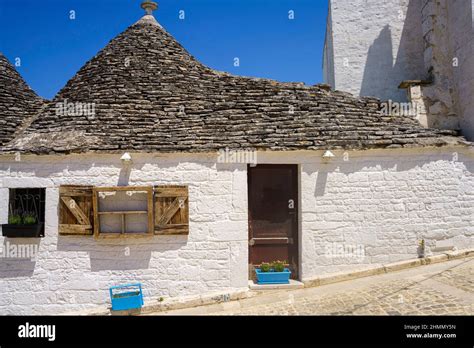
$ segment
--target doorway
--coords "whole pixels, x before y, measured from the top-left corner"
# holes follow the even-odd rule
[[[249,227],[249,261],[251,278],[252,280],[254,267],[264,262],[283,261],[287,262],[292,273],[292,279],[298,279],[299,275],[298,260],[298,244],[299,240],[298,235],[299,198],[298,191],[298,165],[259,165],[254,167],[248,166]]]

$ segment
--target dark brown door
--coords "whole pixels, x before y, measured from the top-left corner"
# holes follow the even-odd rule
[[[298,173],[298,165],[260,165],[248,168],[249,225],[249,260],[251,275],[253,274],[253,267],[264,262],[287,261],[290,265],[293,279],[298,279]]]

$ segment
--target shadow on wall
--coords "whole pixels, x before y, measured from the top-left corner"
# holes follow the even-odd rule
[[[315,192],[315,197],[323,197],[325,194],[328,176],[328,171],[319,171],[317,175],[316,185]],[[330,168],[333,170],[336,168]]]
[[[151,242],[150,239],[142,240],[128,240],[106,241],[96,240],[92,237],[58,236],[57,251],[85,252],[89,253],[91,271],[94,272],[109,270],[126,271],[131,270],[142,270],[149,269],[152,253],[161,253],[165,254],[171,251],[178,250],[187,244],[188,240],[188,236],[155,236]],[[39,250],[41,239],[5,238],[0,257],[0,278],[33,277],[36,265],[36,256]]]
[[[4,241],[1,252],[0,267],[0,278],[29,277],[33,276],[36,264],[36,256],[39,250],[41,239],[39,238],[4,238]]]
[[[361,96],[375,96],[383,100],[394,98],[387,93],[387,86],[393,82],[392,72],[393,66],[393,58],[392,54],[393,50],[392,37],[390,26],[386,25],[382,30],[377,38],[368,50],[367,59],[365,66],[364,74],[362,82],[361,91]]]
[[[137,171],[147,174],[143,171],[143,167],[149,164],[157,165],[156,170],[173,170],[182,163],[194,162],[193,154],[189,154],[189,158],[177,159],[173,161],[162,160],[159,155],[151,158],[145,157],[149,154],[140,155],[134,154],[134,160],[132,164],[128,166],[124,166],[121,162],[117,163],[116,159],[111,156],[103,156],[102,160],[89,161],[85,160],[79,155],[64,156],[64,160],[55,160],[54,164],[33,161],[29,163],[34,167],[32,173],[37,177],[50,179],[53,176],[64,174],[65,169],[71,173],[80,171],[85,173],[81,176],[91,179],[89,184],[94,185],[98,185],[95,181],[101,181],[100,169],[103,167],[108,170],[116,169],[117,181],[117,186],[125,186],[130,184],[131,177]],[[246,164],[234,163],[219,163],[217,160],[219,154],[216,154],[206,161],[206,160],[199,161],[199,165],[204,169],[217,169],[218,172],[233,172],[239,165],[242,169],[246,169]],[[7,161],[0,163],[1,169],[14,171],[18,163],[12,158]],[[149,174],[144,182],[162,182],[163,178],[158,175],[151,180]],[[132,185],[137,184],[137,180],[132,178]],[[75,175],[63,176],[69,178],[75,178]],[[110,186],[109,182],[102,184],[105,186]],[[88,171],[95,171],[89,174]],[[73,185],[73,182],[66,183]],[[168,157],[162,156],[166,159]]]
[[[57,251],[64,252],[79,253],[78,258],[85,262],[90,261],[90,271],[95,272],[111,270],[121,271],[144,270],[157,267],[149,262],[152,262],[159,258],[165,260],[163,264],[176,261],[176,251],[185,248],[188,243],[188,236],[156,236],[143,239],[129,239],[97,240],[92,237],[58,236],[57,245]],[[108,170],[114,169],[118,186],[132,184],[132,185],[177,184],[183,184],[182,180],[175,180],[171,177],[162,178],[159,174],[149,173],[142,168],[149,164],[159,164],[159,170],[174,169],[182,163],[192,162],[192,155],[182,156],[171,160],[166,156],[157,156],[152,159],[135,153],[133,165],[125,167],[117,160],[116,156],[104,156],[103,160],[90,163],[79,155],[65,158],[54,165],[47,161],[32,164],[35,176],[48,179],[64,172],[66,167],[72,174],[66,178],[65,184],[74,184],[79,177],[82,185],[85,177],[88,184],[97,186],[110,184],[102,182],[100,172],[102,166]],[[36,265],[35,260],[4,257],[0,256],[0,278],[33,277]],[[204,171],[217,168],[218,172],[234,172],[237,164],[216,164],[213,156],[207,161],[198,162]],[[135,170],[143,177],[139,180],[133,177]],[[14,243],[20,243],[20,239],[4,239]],[[190,178],[187,184],[191,187],[196,184]],[[87,173],[75,176],[74,171]],[[6,162],[1,164],[8,168],[10,164]],[[246,165],[241,165],[241,169],[245,171]],[[40,238],[36,243],[40,244]],[[31,243],[31,238],[27,242]]]
[[[107,270],[116,270],[120,271],[149,269],[152,253],[161,253],[166,254],[167,252],[180,249],[186,245],[188,241],[188,236],[156,236],[140,240],[141,239],[132,240],[128,239],[111,241],[105,240],[97,240],[92,237],[58,236],[57,251],[80,251],[89,253],[91,271],[95,272]]]
[[[118,186],[128,186],[129,184],[132,167],[130,166],[126,166],[120,169],[120,171],[118,181]]]
[[[474,57],[474,0],[471,1],[453,1],[449,3],[450,31],[450,42],[454,51],[453,56],[457,58],[459,63],[457,68],[453,69],[453,77],[455,85],[457,97],[455,101],[457,111],[460,116],[461,134],[466,137],[468,141],[474,141]]]
[[[383,100],[392,100],[402,102],[407,101],[406,91],[398,89],[399,84],[404,80],[419,79],[425,78],[424,59],[424,48],[421,19],[421,0],[410,0],[408,6],[406,15],[399,43],[394,43],[392,37],[392,30],[389,25],[385,26],[368,50],[364,73],[360,92],[361,96],[374,96]],[[396,58],[394,57],[393,48],[398,45],[398,50]]]
[[[365,159],[361,160],[355,159],[345,162],[339,162],[327,163],[318,168],[314,195],[317,197],[325,197],[328,175],[335,172],[347,175],[363,172],[367,167],[375,167],[379,170],[391,170],[396,173],[409,171],[417,167],[421,167],[436,161],[425,159],[415,156],[414,157],[408,156],[404,157],[402,156],[397,160],[393,160],[379,161],[375,158],[370,160]],[[462,153],[458,153],[453,151],[453,153],[448,152],[438,155],[437,161],[453,162],[455,157],[457,163],[463,164],[467,176],[474,176],[474,156]],[[314,171],[305,171],[306,174],[311,175]]]

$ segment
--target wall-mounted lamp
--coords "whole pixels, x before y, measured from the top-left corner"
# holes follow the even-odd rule
[[[336,157],[331,151],[328,150],[323,154],[322,158],[326,160],[329,160]]]
[[[132,162],[132,158],[130,154],[128,153],[124,153],[121,158],[122,163],[126,165],[133,163]]]

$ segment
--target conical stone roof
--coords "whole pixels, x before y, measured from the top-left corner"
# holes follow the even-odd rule
[[[0,146],[4,145],[13,139],[15,132],[26,122],[33,116],[38,113],[43,104],[43,99],[35,94],[26,83],[5,56],[0,51]]]
[[[325,86],[308,86],[296,83],[281,83],[271,80],[240,77],[215,71],[198,62],[169,34],[161,27],[151,15],[147,15],[114,39],[76,74],[24,132],[3,150],[45,154],[50,153],[113,152],[123,151],[148,152],[207,152],[227,148],[254,148],[264,150],[278,150],[351,149],[423,146],[440,146],[464,141],[455,132],[421,128],[415,119],[381,115],[379,101],[371,98],[355,98],[345,93],[329,91]]]

